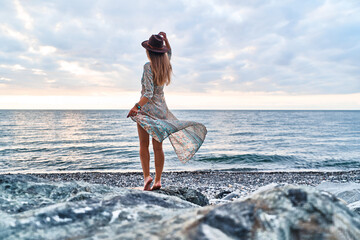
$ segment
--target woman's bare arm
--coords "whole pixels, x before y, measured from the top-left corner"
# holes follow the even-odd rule
[[[135,105],[129,112],[127,116],[127,117],[132,116],[138,115],[137,114],[139,110],[137,106]],[[140,107],[144,106],[149,100],[148,98],[143,96],[143,98],[142,96],[137,104],[141,106]]]
[[[145,105],[149,100],[148,98],[143,96],[144,97],[141,97],[138,103],[141,107]]]
[[[165,42],[166,47],[169,49],[171,49],[171,47],[168,40],[165,32],[160,32],[159,35],[161,35],[163,38]]]

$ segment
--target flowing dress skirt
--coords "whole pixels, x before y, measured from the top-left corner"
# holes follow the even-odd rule
[[[163,90],[164,86],[156,86],[153,82],[150,63],[146,63],[144,66],[144,73],[141,81],[142,85],[141,97],[146,96],[149,100],[141,109],[136,116],[131,116],[131,119],[136,122],[153,138],[157,141],[161,142],[168,137],[180,161],[184,163],[191,159],[201,146],[207,133],[206,127],[200,123],[192,121],[186,121],[178,120],[167,107],[164,96]]]

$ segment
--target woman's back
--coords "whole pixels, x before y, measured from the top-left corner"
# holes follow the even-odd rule
[[[162,85],[158,86],[153,80],[153,75],[150,62],[147,62],[144,66],[144,70],[143,75],[141,80],[142,88],[141,95],[144,96],[144,95],[150,100],[157,95],[163,96],[164,95],[164,91],[163,90],[165,85]]]

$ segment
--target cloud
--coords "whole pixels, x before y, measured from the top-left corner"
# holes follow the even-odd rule
[[[172,61],[174,72],[173,84],[169,86],[169,91],[173,93],[179,92],[208,93],[212,91],[265,92],[270,94],[280,92],[288,94],[348,94],[360,92],[360,41],[360,18],[359,14],[360,6],[359,1],[343,1],[327,0],[306,2],[289,0],[283,1],[193,1],[187,0],[166,2],[150,1],[71,1],[6,1],[0,10],[0,75],[1,83],[0,94],[18,95],[22,94],[57,93],[62,94],[70,89],[73,94],[95,94],[99,89],[103,92],[139,91],[143,64],[147,61],[145,51],[139,44],[153,33],[167,31],[173,51]]]
[[[17,17],[23,21],[26,29],[31,30],[33,29],[33,20],[30,15],[26,12],[18,0],[14,0],[13,2],[15,6],[17,13]]]

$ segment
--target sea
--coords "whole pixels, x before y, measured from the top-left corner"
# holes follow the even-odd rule
[[[193,158],[185,164],[179,161],[168,139],[164,140],[165,165],[164,171],[224,170],[229,171],[344,171],[360,169],[360,111],[341,111],[259,110],[173,110],[174,115],[179,119],[200,122],[207,127],[208,133],[202,146]],[[90,171],[111,172],[126,172],[141,171],[139,155],[139,146],[136,123],[126,117],[129,110],[0,110],[0,173],[37,173]],[[152,150],[150,145],[151,161],[151,171],[155,170]]]

